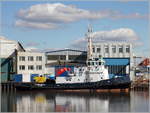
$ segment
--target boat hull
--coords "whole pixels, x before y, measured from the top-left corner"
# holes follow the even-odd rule
[[[129,76],[123,76],[125,77],[111,78],[113,79],[104,80],[96,82],[92,82],[80,83],[62,84],[45,84],[25,83],[17,84],[16,87],[17,90],[29,90],[42,89],[57,90],[75,90],[90,89],[125,89],[130,87],[131,82]]]

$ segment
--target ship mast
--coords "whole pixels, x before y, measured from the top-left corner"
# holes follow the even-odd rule
[[[92,26],[90,25],[88,25],[88,33],[87,31],[86,35],[88,42],[87,47],[88,45],[87,50],[87,59],[92,59],[93,57],[92,53],[93,55],[92,50],[92,31],[93,33]]]

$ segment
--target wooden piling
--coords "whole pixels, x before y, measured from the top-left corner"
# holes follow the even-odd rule
[[[5,82],[1,83],[1,90],[6,92],[15,91],[15,84],[17,83],[11,82]]]

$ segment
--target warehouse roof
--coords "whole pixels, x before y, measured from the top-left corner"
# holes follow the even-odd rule
[[[47,51],[46,53],[61,52],[66,51],[71,51],[80,52],[87,53],[87,51],[78,50],[70,49],[66,48],[68,49],[63,49],[51,51]]]

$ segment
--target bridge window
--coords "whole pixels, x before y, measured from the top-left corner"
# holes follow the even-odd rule
[[[96,60],[95,65],[98,65],[98,62]]]
[[[94,65],[94,62],[92,62],[92,65]]]
[[[88,62],[88,65],[90,65],[90,62]]]
[[[101,65],[101,62],[99,62],[99,65]]]

